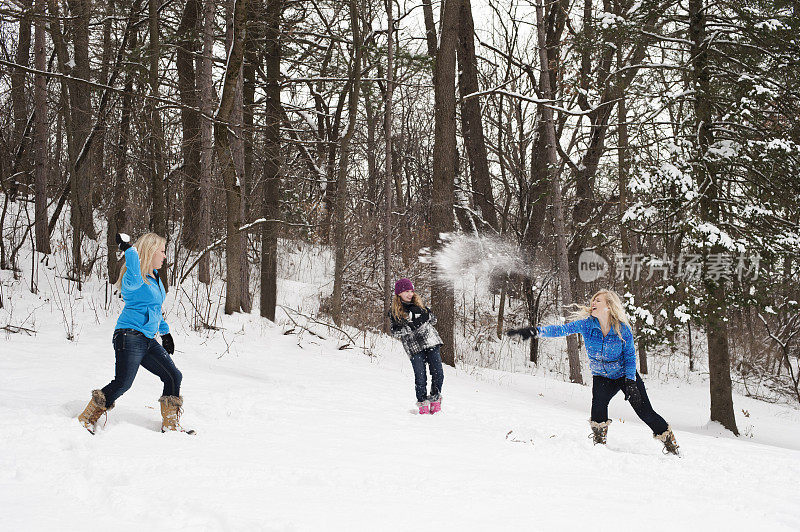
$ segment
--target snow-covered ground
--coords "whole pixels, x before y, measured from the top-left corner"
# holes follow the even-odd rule
[[[357,348],[340,350],[342,334],[293,316],[320,336],[295,326],[282,311],[276,325],[253,315],[217,316],[218,331],[191,331],[186,293],[170,307],[168,316],[177,348],[174,358],[184,377],[185,413],[181,422],[199,435],[160,434],[160,380],[143,370],[93,437],[75,421],[93,389],[104,386],[113,376],[114,354],[110,343],[120,303],[108,298],[101,280],[89,281],[80,297],[56,286],[59,276],[43,267],[39,274],[42,296],[29,293],[25,275],[18,282],[2,271],[4,308],[0,310],[0,326],[15,325],[36,330],[36,335],[0,331],[0,518],[3,530],[443,530],[699,530],[800,530],[796,501],[800,470],[800,409],[735,396],[741,438],[708,423],[708,384],[646,378],[653,405],[674,427],[683,457],[664,456],[658,443],[619,395],[612,402],[608,446],[593,446],[587,435],[591,388],[556,380],[544,372],[525,374],[473,368],[445,369],[443,412],[430,417],[414,414],[413,371],[399,343],[384,336],[360,335]],[[282,304],[306,310],[324,283],[312,262],[303,265],[300,254],[281,266],[294,279],[281,282]]]

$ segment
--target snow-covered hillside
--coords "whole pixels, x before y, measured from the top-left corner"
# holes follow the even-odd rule
[[[620,395],[612,401],[608,446],[595,448],[587,437],[591,389],[544,376],[470,368],[445,370],[443,413],[425,417],[414,413],[413,373],[400,344],[384,336],[358,336],[360,347],[343,350],[337,333],[307,321],[302,323],[320,335],[295,327],[284,313],[275,325],[254,315],[218,316],[216,331],[193,332],[181,301],[173,302],[169,315],[177,350],[174,359],[183,373],[184,426],[198,430],[198,435],[161,434],[157,400],[162,388],[157,378],[141,369],[133,388],[120,399],[95,437],[75,421],[93,390],[113,378],[114,353],[110,342],[120,302],[106,299],[102,281],[89,281],[80,297],[60,291],[62,300],[33,294],[3,271],[4,290],[0,326],[15,325],[35,330],[36,334],[1,332],[0,351],[0,503],[3,530],[297,530],[478,530],[501,529],[542,530],[797,530],[800,526],[795,500],[800,470],[800,410],[736,396],[742,438],[708,424],[708,385],[646,379],[653,405],[674,427],[683,457],[668,457]],[[301,309],[321,285],[287,280],[281,284],[283,303]],[[42,284],[57,282],[58,275],[43,273]],[[68,321],[75,323],[72,342],[66,339]]]

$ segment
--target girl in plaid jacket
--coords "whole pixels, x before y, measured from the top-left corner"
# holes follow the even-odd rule
[[[424,304],[419,296],[415,293],[412,281],[404,277],[395,283],[394,296],[390,315],[392,336],[401,341],[414,369],[417,405],[420,414],[434,414],[441,410],[443,374],[440,347],[443,343],[435,328],[436,318]],[[426,363],[430,371],[432,379],[430,396],[427,393],[427,384]]]

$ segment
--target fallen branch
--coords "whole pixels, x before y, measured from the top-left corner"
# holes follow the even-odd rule
[[[20,333],[24,332],[29,336],[36,334],[36,330],[29,329],[24,327],[11,325],[10,324],[0,328],[1,330],[5,330],[11,333]]]
[[[291,311],[298,315],[303,317],[310,321],[336,330],[347,336],[347,337],[352,345],[356,345],[356,342],[347,332],[340,328],[327,322],[320,321],[310,316],[305,315],[298,311],[282,305],[277,305],[285,311]],[[288,317],[298,326],[307,330],[318,336],[320,336],[299,324],[290,316]],[[347,349],[350,344],[346,344],[339,347],[339,350]]]

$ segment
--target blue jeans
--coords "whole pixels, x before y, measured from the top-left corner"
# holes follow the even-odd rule
[[[612,397],[621,390],[625,382],[625,378],[611,379],[596,374],[593,378],[592,397],[591,420],[600,423],[608,420],[608,405]],[[651,405],[642,379],[637,372],[636,377],[636,385],[639,392],[639,397],[631,397],[630,402],[637,416],[648,425],[654,434],[661,434],[667,430],[668,424],[660,415],[656,413]]]
[[[114,404],[115,400],[127,391],[132,385],[140,366],[159,377],[163,383],[163,396],[179,396],[182,375],[173,362],[170,356],[155,338],[148,338],[142,333],[133,329],[119,329],[114,332],[112,343],[115,351],[115,377],[109,384],[102,389],[108,407]]]
[[[414,354],[410,358],[415,377],[415,389],[417,401],[422,402],[426,400],[438,400],[441,392],[444,377],[440,352],[440,347],[436,346]],[[426,362],[430,370],[432,379],[431,392],[430,396],[427,395],[427,385]]]

